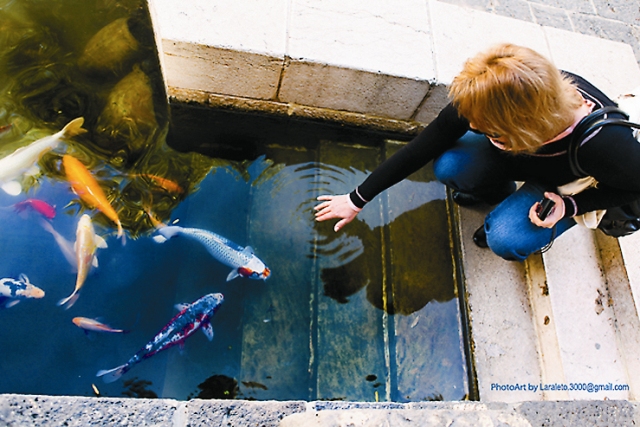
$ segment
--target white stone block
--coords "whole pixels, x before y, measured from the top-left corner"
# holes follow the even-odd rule
[[[547,276],[549,291],[565,375],[566,382],[580,384],[628,384],[624,364],[619,351],[614,323],[615,315],[609,303],[609,294],[602,272],[592,230],[577,226],[558,238],[551,249],[543,255]],[[593,393],[586,391],[569,391],[569,399],[629,399],[628,391],[612,391]]]
[[[289,0],[273,0],[269,1],[259,0],[190,0],[186,1],[166,0],[148,0],[157,20],[154,24],[156,30],[164,40],[185,42],[207,46],[212,46],[263,54],[270,56],[283,58],[285,54]]]
[[[292,61],[286,68],[283,75],[279,93],[279,101],[337,110],[341,110],[397,119],[409,119],[417,108],[429,89],[429,82],[398,77],[358,70],[338,67],[315,63]]]
[[[165,40],[163,44],[163,71],[168,87],[210,92],[218,94],[245,97],[257,99],[274,99],[276,95],[283,62],[282,58],[276,58],[258,54],[233,50],[221,49],[213,47]]]
[[[460,209],[463,264],[470,316],[470,323],[480,399],[484,402],[509,402],[541,400],[543,393],[526,390],[527,384],[538,385],[541,380],[540,364],[538,358],[537,339],[532,317],[524,268],[522,264],[503,260],[489,250],[476,247],[472,240],[473,232],[482,224],[486,213],[468,209]],[[503,390],[493,384],[504,386],[526,385],[524,390]]]
[[[629,92],[640,84],[640,71],[631,46],[621,43],[548,27],[543,27],[550,48],[551,58],[558,67],[580,75],[588,80],[610,97],[614,98],[621,94]]]
[[[433,80],[435,76],[431,48],[431,40],[425,0],[398,0],[394,1],[382,0],[293,0],[288,35],[288,55],[295,60],[333,65],[341,67],[421,80]]]
[[[637,232],[631,235],[623,237],[618,239],[623,257],[625,266],[631,289],[636,310],[637,313],[640,313],[640,232]]]
[[[455,76],[460,72],[465,61],[470,57],[496,44],[506,42],[529,47],[546,56],[549,55],[544,33],[541,26],[535,24],[497,15],[457,6],[433,0],[428,1],[430,18],[433,34],[437,82],[443,84],[450,84]]]

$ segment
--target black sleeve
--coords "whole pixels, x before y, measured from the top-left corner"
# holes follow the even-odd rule
[[[370,201],[381,192],[404,179],[441,154],[469,130],[469,124],[467,120],[459,115],[455,107],[450,103],[439,113],[438,117],[427,126],[420,134],[377,167],[358,188],[349,195],[352,201],[357,207],[363,207],[366,202]]]
[[[625,126],[607,125],[599,130],[597,135],[580,147],[578,160],[581,166],[599,182],[596,187],[573,196],[578,208],[577,215],[595,210],[624,205],[640,198],[640,147],[640,143],[633,137],[631,129]]]

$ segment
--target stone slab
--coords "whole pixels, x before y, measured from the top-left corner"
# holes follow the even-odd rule
[[[602,273],[599,254],[596,248],[592,230],[575,226],[553,242],[553,247],[543,255],[547,276],[549,292],[567,384],[580,384],[577,389],[569,392],[569,399],[628,399],[628,391],[607,391],[595,392],[582,387],[582,383],[628,385],[628,380],[618,345],[614,326],[615,318],[609,299],[609,293]]]
[[[428,80],[434,76],[434,66],[431,51],[431,38],[426,5],[423,0],[398,0],[391,2],[384,0],[355,1],[333,0],[296,0],[291,2],[291,14],[288,28],[287,55],[293,59],[336,66],[419,80]]]
[[[528,390],[528,384],[537,385],[541,380],[541,374],[536,343],[537,339],[533,322],[523,264],[502,260],[489,250],[476,247],[472,240],[473,233],[483,223],[487,210],[459,209],[461,242],[463,255],[462,259],[465,277],[471,331],[480,400],[486,402],[511,402],[542,399],[540,390]]]
[[[283,73],[282,81],[278,96],[280,101],[284,102],[360,113],[403,120],[409,120],[422,102],[429,90],[431,84],[425,80],[416,80],[349,68],[329,66],[325,64],[296,61],[291,61]]]
[[[269,100],[276,98],[283,59],[259,54],[163,39],[163,72],[169,87],[190,90],[196,90],[225,95]]]
[[[155,29],[164,40],[190,43],[198,45],[262,54],[266,56],[283,58],[286,51],[289,1],[282,0],[266,2],[259,0],[221,0],[217,1],[203,0],[176,1],[171,0],[148,0],[154,22]]]

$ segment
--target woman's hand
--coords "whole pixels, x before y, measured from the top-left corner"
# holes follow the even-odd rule
[[[334,227],[335,232],[339,231],[342,227],[352,221],[361,209],[357,208],[352,204],[348,194],[333,196],[327,195],[319,196],[316,200],[325,201],[314,208],[317,211],[315,215],[317,221],[323,221],[336,218],[342,218]]]
[[[561,196],[554,193],[546,192],[543,195],[547,198],[552,200],[555,204],[543,222],[538,217],[538,210],[540,206],[540,203],[536,202],[531,208],[529,212],[529,217],[532,223],[540,227],[551,228],[564,217],[565,211],[564,201]]]

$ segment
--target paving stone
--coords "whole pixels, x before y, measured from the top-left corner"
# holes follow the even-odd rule
[[[502,1],[500,2],[492,2],[495,3],[493,10],[494,12],[500,15],[506,16],[524,21],[533,22],[533,16],[528,2],[523,0],[511,0],[507,2]]]
[[[573,26],[568,13],[565,9],[555,8],[537,4],[531,3],[531,9],[535,18],[536,23],[541,25],[548,26],[569,31],[573,31]]]
[[[537,3],[543,5],[555,7],[578,12],[583,13],[592,14],[596,13],[590,0],[531,0],[531,3]]]

